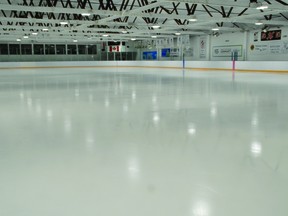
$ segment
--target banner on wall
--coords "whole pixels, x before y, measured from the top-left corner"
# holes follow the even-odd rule
[[[206,37],[200,37],[200,58],[206,58],[206,53],[207,39]]]
[[[215,57],[230,57],[232,52],[237,52],[239,57],[243,56],[242,55],[242,45],[234,45],[228,46],[229,45],[225,46],[214,46],[212,49],[212,56]]]
[[[163,48],[161,51],[161,57],[170,57],[171,49],[169,48]]]
[[[119,52],[123,51],[122,48],[122,46],[118,45],[114,46],[109,46],[109,52]]]
[[[143,60],[157,60],[157,51],[147,51],[143,52],[143,56],[142,54]]]
[[[194,52],[193,48],[187,47],[184,51],[186,57],[190,57],[194,56]]]
[[[283,41],[281,42],[275,42],[268,44],[254,44],[250,45],[250,53],[253,55],[263,55],[280,54],[288,54],[288,41]]]
[[[170,52],[170,56],[173,57],[178,57],[180,52],[179,48],[171,48]]]
[[[190,46],[190,39],[189,35],[181,35],[183,36],[178,36],[177,39],[177,46],[179,47],[186,46],[184,47]]]

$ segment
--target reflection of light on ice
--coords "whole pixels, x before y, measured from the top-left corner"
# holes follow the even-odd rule
[[[180,100],[177,98],[175,101],[175,107],[178,111],[180,107]]]
[[[23,92],[21,91],[19,95],[21,100],[25,99],[23,98],[25,97]]]
[[[153,95],[152,98],[152,106],[154,111],[158,110],[159,109],[158,104],[158,100],[156,95]]]
[[[257,142],[252,142],[250,147],[250,151],[253,156],[256,157],[260,156],[262,153],[262,145],[261,143],[256,141]]]
[[[31,108],[32,106],[32,99],[33,98],[29,97],[27,99],[27,104],[28,108]]]
[[[160,117],[158,113],[154,113],[153,116],[153,122],[156,124],[158,124],[159,120],[160,122]]]
[[[42,111],[42,109],[41,105],[39,101],[36,101],[35,108],[36,113],[37,115],[41,115]]]
[[[217,108],[215,107],[211,107],[210,113],[211,117],[215,118],[217,115]]]
[[[93,134],[89,133],[88,132],[85,139],[86,143],[86,148],[88,152],[92,152],[94,148],[95,140]]]
[[[258,125],[258,115],[256,114],[255,113],[252,117],[251,124],[253,127],[257,127]]]
[[[132,97],[131,95],[133,101],[136,100],[136,92],[134,90],[132,93]]]
[[[123,112],[126,113],[128,112],[129,108],[127,104],[124,104],[123,107]]]
[[[211,104],[210,111],[210,115],[213,119],[214,118],[216,117],[218,112],[217,107],[217,106],[216,102],[212,102]]]
[[[110,106],[110,102],[108,98],[106,98],[104,103],[106,108],[108,108]]]
[[[49,120],[49,122],[53,120],[53,111],[49,109],[47,109],[46,112],[46,118],[48,122]]]
[[[152,100],[153,104],[157,103],[157,96],[155,95],[153,95]]]
[[[137,158],[130,158],[128,162],[128,171],[130,178],[133,178],[134,179],[139,177],[140,173],[139,163]]]
[[[196,133],[196,128],[194,124],[193,123],[189,123],[187,131],[188,131],[188,134],[193,135],[197,134]]]
[[[91,94],[89,94],[89,102],[93,102],[93,95]]]
[[[71,120],[70,116],[66,115],[68,116],[65,116],[64,123],[64,129],[66,133],[70,133],[71,131],[72,123],[71,125]]]
[[[80,93],[79,94],[79,89],[75,89],[75,97],[79,97]]]
[[[209,207],[206,202],[200,201],[196,203],[192,208],[192,212],[191,212],[192,214],[190,215],[195,216],[208,216],[209,214]]]

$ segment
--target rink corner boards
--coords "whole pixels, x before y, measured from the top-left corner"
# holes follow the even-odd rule
[[[202,71],[225,71],[230,72],[234,70],[233,69],[223,68],[215,68],[195,67],[188,67],[182,68],[184,67],[170,66],[147,66],[127,65],[129,66],[121,65],[116,66],[110,65],[112,66],[106,65],[101,65],[81,66],[74,65],[60,66],[44,66],[38,65],[36,66],[0,66],[0,70],[16,70],[39,69],[55,69],[60,68],[58,69],[65,68],[133,68],[154,69],[179,69]],[[237,68],[233,71],[237,72],[248,72],[252,73],[256,72],[261,73],[269,73],[284,74],[288,74],[288,69],[286,70],[276,70],[268,69],[270,70],[263,69],[265,70],[259,69],[237,69]]]

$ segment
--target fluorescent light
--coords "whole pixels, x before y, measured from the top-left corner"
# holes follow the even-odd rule
[[[106,34],[101,35],[104,37],[108,37],[110,35]]]
[[[23,38],[28,39],[30,37],[26,36],[23,36]]]
[[[156,35],[152,35],[151,38],[157,38],[157,36]]]
[[[88,13],[81,13],[82,16],[90,16],[92,14]]]
[[[65,21],[61,21],[60,23],[61,25],[65,25],[69,23]]]
[[[262,25],[264,24],[260,21],[259,21],[254,24],[256,25]]]
[[[135,38],[131,38],[132,41],[135,41],[137,39]]]
[[[196,22],[197,20],[197,18],[190,18],[192,19],[187,19],[192,22]]]
[[[16,39],[16,41],[20,42],[22,40],[20,39]]]
[[[155,25],[151,27],[155,29],[157,29],[161,27],[159,25]]]
[[[219,28],[212,28],[212,31],[219,31]]]
[[[48,29],[47,28],[43,28],[42,31],[48,31]]]
[[[194,15],[192,16],[188,19],[188,20],[192,22],[196,22],[198,20],[196,16]]]
[[[128,32],[125,30],[123,30],[122,33],[125,34]]]
[[[268,9],[268,6],[267,5],[263,5],[258,7],[255,9],[262,10]]]
[[[73,42],[78,42],[78,40],[76,39],[74,39]]]
[[[38,33],[36,32],[32,32],[32,35],[38,35]]]
[[[181,33],[177,32],[174,34],[178,36],[182,34]]]

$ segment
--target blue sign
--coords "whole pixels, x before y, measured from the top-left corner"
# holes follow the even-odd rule
[[[157,60],[157,51],[146,51],[144,52],[143,53],[143,60]]]
[[[162,51],[161,54],[162,57],[170,57],[171,49],[169,48],[165,48],[160,51]]]

